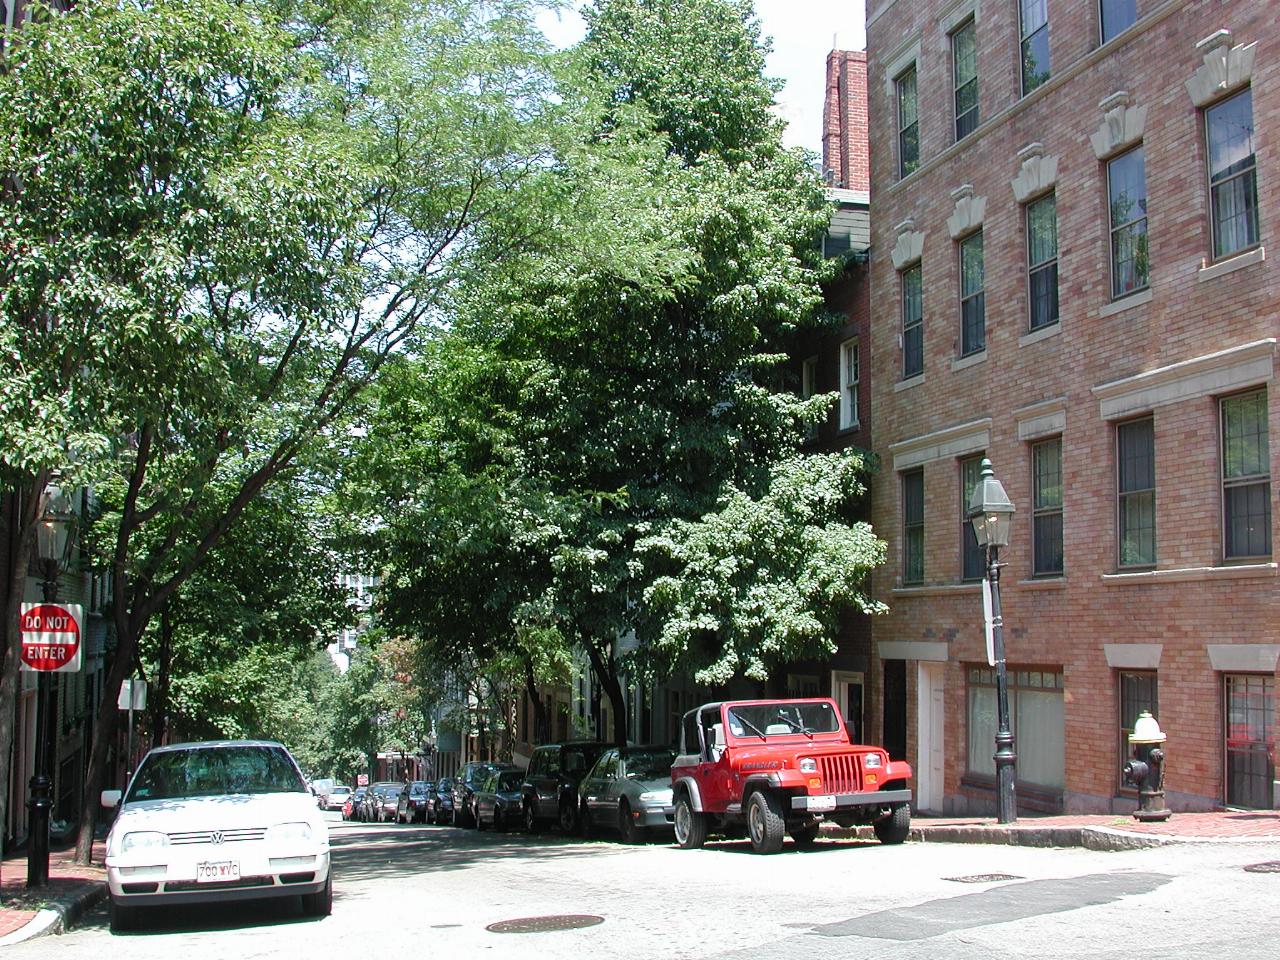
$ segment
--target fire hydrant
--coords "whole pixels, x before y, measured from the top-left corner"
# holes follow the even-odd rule
[[[1172,813],[1165,805],[1164,784],[1164,767],[1165,755],[1161,746],[1166,740],[1166,736],[1150,712],[1144,710],[1136,721],[1134,730],[1128,739],[1133,751],[1133,758],[1125,764],[1123,771],[1125,783],[1137,788],[1139,792],[1139,804],[1132,816],[1139,821],[1165,821]]]

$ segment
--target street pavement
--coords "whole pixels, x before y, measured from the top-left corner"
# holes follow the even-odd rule
[[[1244,867],[1280,868],[1280,838],[1169,844],[1120,852],[1011,844],[909,843],[893,848],[854,838],[824,838],[806,853],[787,846],[776,856],[756,856],[745,841],[714,843],[700,851],[682,851],[665,842],[631,847],[612,842],[422,827],[334,824],[335,913],[320,921],[303,918],[296,903],[170,909],[151,915],[144,933],[112,937],[103,906],[93,910],[68,933],[4,948],[7,956],[48,960],[100,960],[104,952],[129,955],[130,960],[276,957],[389,955],[403,950],[462,957],[517,951],[544,960],[600,955],[612,958],[881,958],[1186,958],[1230,953],[1234,960],[1275,957],[1280,925],[1274,906],[1280,887],[1280,872],[1249,872]],[[585,914],[602,920],[580,930],[496,934],[486,928],[503,920]]]

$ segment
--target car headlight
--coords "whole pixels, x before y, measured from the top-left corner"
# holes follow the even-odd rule
[[[658,791],[652,791],[642,792],[639,796],[639,801],[643,803],[665,803],[670,801],[671,797],[671,792],[663,789]]]
[[[164,847],[168,846],[168,838],[166,834],[155,831],[138,831],[124,834],[121,843],[121,852],[126,853],[135,850]]]
[[[815,758],[802,758],[799,762],[799,769],[801,773],[810,774],[818,773],[818,766]]]
[[[871,753],[864,756],[864,768],[878,768],[882,766],[882,759],[880,755],[876,753]]]
[[[274,825],[267,832],[266,840],[273,842],[307,840],[311,839],[312,833],[311,826],[304,822],[289,822]]]

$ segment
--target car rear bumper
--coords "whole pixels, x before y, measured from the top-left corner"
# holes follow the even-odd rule
[[[895,790],[865,791],[856,793],[816,796],[807,795],[795,796],[791,798],[791,810],[796,811],[803,811],[815,813],[828,813],[863,808],[884,806],[898,803],[911,802],[911,792],[908,788]]]

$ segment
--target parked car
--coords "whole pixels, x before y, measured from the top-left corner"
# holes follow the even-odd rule
[[[120,809],[107,838],[105,860],[110,899],[110,925],[113,932],[137,925],[140,907],[300,895],[306,915],[327,916],[333,907],[328,827],[293,757],[281,744],[269,741],[218,741],[170,745],[150,750],[143,759],[123,795],[119,790],[102,791],[102,805]]]
[[[522,769],[512,766],[495,766],[490,769],[487,777],[476,789],[473,802],[476,828],[482,831],[487,825],[499,830],[504,830],[510,826],[519,825],[522,818],[522,789],[525,773]]]
[[[425,819],[428,796],[434,789],[434,783],[429,781],[413,781],[399,794],[395,818],[397,823],[414,823]]]
[[[674,810],[669,770],[675,758],[675,751],[666,747],[651,745],[606,749],[578,786],[580,820],[584,835],[589,835],[597,828],[616,829],[625,843],[640,842],[648,829],[672,827]]]
[[[362,803],[360,821],[370,823],[379,822],[381,813],[384,793],[389,787],[400,786],[394,782],[380,781],[370,785]]]
[[[557,822],[564,834],[577,831],[579,810],[577,792],[579,783],[609,744],[593,741],[572,742],[539,746],[535,749],[522,788],[522,811],[526,828],[531,832],[536,832],[549,822]]]
[[[453,781],[452,794],[451,823],[455,826],[475,826],[473,801],[476,788],[483,782],[494,765],[484,761],[473,761],[465,764],[459,769]]]
[[[828,698],[707,703],[685,714],[682,721],[682,747],[669,772],[674,793],[675,838],[681,848],[700,848],[709,833],[740,830],[745,826],[754,850],[761,853],[777,853],[788,833],[798,845],[811,845],[825,819],[847,827],[872,823],[877,839],[886,844],[903,843],[909,832],[912,769],[906,762],[891,761],[884,748],[851,743],[836,703]]]
[[[451,822],[452,816],[452,799],[453,777],[443,777],[436,783],[436,787],[432,794],[428,796],[427,822],[441,825]]]
[[[390,822],[395,819],[400,795],[404,790],[406,785],[402,783],[391,783],[383,786],[380,796],[380,805],[374,809],[374,820],[379,823]]]
[[[353,793],[347,799],[342,809],[342,816],[344,821],[350,821],[354,819],[358,819],[358,811],[362,804],[368,787],[357,787]]]
[[[351,787],[343,785],[336,785],[331,788],[329,793],[321,796],[319,803],[320,808],[328,811],[341,810],[353,792]]]

